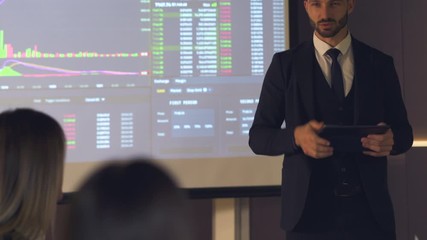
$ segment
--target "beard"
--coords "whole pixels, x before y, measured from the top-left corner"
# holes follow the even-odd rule
[[[310,22],[315,31],[321,36],[325,38],[330,38],[335,36],[347,25],[348,21],[348,13],[346,13],[342,18],[338,20],[338,22],[334,19],[330,18],[326,19],[322,19],[316,23],[312,20],[310,20]],[[334,28],[326,30],[322,30],[319,26],[318,24],[322,23],[326,23],[324,22],[332,22],[337,24]]]

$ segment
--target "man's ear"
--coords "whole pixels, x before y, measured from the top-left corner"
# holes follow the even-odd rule
[[[355,1],[357,0],[348,0],[348,5],[347,10],[349,14],[352,12],[355,6]]]
[[[308,1],[306,0],[303,1],[304,7],[306,10],[307,8]]]

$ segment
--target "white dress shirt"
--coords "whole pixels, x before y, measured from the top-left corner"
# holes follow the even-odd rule
[[[351,36],[349,32],[346,37],[335,47],[341,51],[341,53],[338,57],[338,60],[341,66],[343,72],[344,86],[345,96],[349,93],[352,86],[354,75],[354,61],[353,52],[351,46]],[[331,48],[332,48],[329,44],[324,42],[317,37],[316,34],[313,34],[313,41],[315,49],[315,53],[317,60],[324,75],[330,86],[331,86],[331,69],[332,59],[325,53]]]

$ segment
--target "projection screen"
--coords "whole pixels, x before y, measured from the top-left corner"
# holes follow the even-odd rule
[[[81,180],[95,168],[111,159],[143,156],[151,158],[167,168],[175,175],[181,186],[187,188],[204,187],[279,185],[282,157],[271,158],[255,156],[248,147],[248,132],[252,122],[264,74],[274,53],[287,49],[289,45],[288,22],[288,5],[286,0],[197,0],[165,1],[143,0],[106,1],[98,0],[0,0],[0,110],[18,107],[29,107],[41,110],[55,117],[63,126],[67,139],[67,154],[64,185],[64,192],[74,191]]]

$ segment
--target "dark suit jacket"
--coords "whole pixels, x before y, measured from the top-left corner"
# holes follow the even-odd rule
[[[254,153],[265,155],[285,155],[282,170],[282,228],[289,231],[296,225],[301,216],[305,204],[311,171],[312,161],[320,161],[306,156],[294,143],[294,128],[316,118],[314,105],[313,63],[317,63],[312,42],[306,42],[292,49],[275,54],[265,77],[254,121],[249,134],[249,144]],[[352,43],[355,73],[353,82],[354,98],[354,125],[375,125],[382,121],[389,124],[394,134],[394,143],[392,154],[399,154],[405,152],[413,145],[413,135],[402,97],[400,85],[392,58],[377,50],[368,46],[353,38]],[[378,158],[362,155],[358,161],[362,183],[370,205],[379,224],[387,231],[394,231],[394,219],[393,210],[387,187],[387,157]],[[280,128],[285,120],[286,125],[284,129]]]

